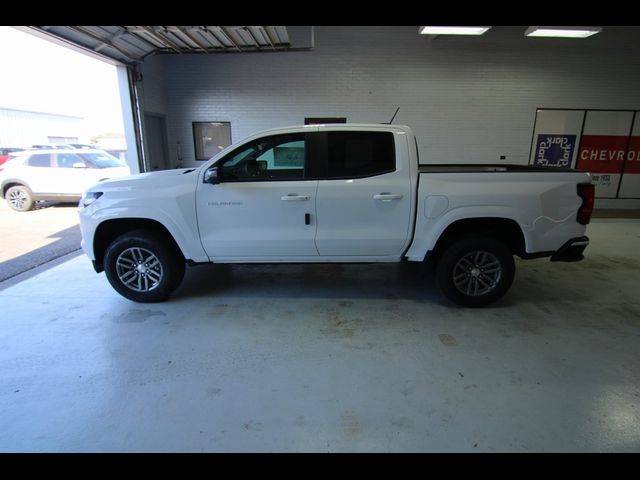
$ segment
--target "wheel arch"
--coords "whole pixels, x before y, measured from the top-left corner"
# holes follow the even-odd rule
[[[456,240],[465,236],[486,236],[501,241],[508,247],[512,254],[522,256],[526,254],[526,246],[524,234],[519,224],[513,219],[498,217],[477,217],[458,220],[450,224],[442,233],[431,250],[427,252],[425,259],[432,263],[436,264],[446,247]]]
[[[94,265],[97,272],[104,271],[104,259],[107,248],[114,240],[125,233],[140,230],[150,231],[158,235],[166,241],[171,248],[185,260],[184,253],[169,230],[160,222],[156,220],[145,218],[125,218],[121,219],[109,219],[99,224],[95,231],[93,239]]]
[[[31,191],[32,191],[30,187],[27,182],[17,179],[10,178],[3,181],[2,186],[0,190],[0,195],[2,199],[5,199],[7,191],[12,187],[17,186],[21,186],[25,187]]]

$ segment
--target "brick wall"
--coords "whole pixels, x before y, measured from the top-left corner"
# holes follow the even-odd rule
[[[418,137],[421,163],[527,163],[536,108],[601,108],[640,109],[640,90],[637,86],[640,75],[640,29],[631,27],[605,27],[604,32],[585,40],[524,38],[525,27],[495,27],[482,37],[439,37],[433,40],[417,34],[417,27],[315,27],[315,47],[312,51],[197,55],[168,55],[151,57],[143,64],[143,93],[145,109],[167,114],[169,152],[175,152],[176,142],[181,141],[185,166],[195,166],[192,121],[230,121],[234,143],[257,130],[303,123],[306,116],[343,116],[353,123],[377,123],[389,121],[397,106],[401,109],[393,123],[410,125]]]

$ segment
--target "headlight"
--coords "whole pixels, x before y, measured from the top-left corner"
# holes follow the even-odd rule
[[[103,192],[85,192],[82,196],[80,203],[83,207],[87,207],[90,205],[103,195]]]

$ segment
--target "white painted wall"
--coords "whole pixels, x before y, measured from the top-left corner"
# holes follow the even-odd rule
[[[569,108],[640,109],[640,95],[636,80],[640,77],[640,27],[605,27],[603,33],[583,40],[524,38],[525,27],[495,27],[482,37],[439,37],[432,41],[417,33],[417,27],[315,27],[315,47],[313,51],[196,55],[166,55],[148,58],[143,65],[143,92],[145,109],[167,115],[170,161],[175,164],[176,142],[181,142],[185,166],[195,166],[192,121],[231,121],[233,142],[261,129],[303,123],[305,116],[346,116],[349,122],[387,122],[398,106],[400,111],[394,123],[411,125],[418,137],[421,163],[528,163],[536,108]]]

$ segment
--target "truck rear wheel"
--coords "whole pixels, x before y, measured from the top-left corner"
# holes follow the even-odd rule
[[[164,301],[178,287],[184,277],[185,269],[185,263],[180,254],[170,247],[169,242],[154,232],[143,230],[138,230],[123,234],[114,240],[105,251],[104,268],[108,281],[116,291],[126,298],[136,302],[147,303]]]
[[[506,293],[513,282],[515,271],[515,263],[511,252],[506,245],[499,241],[489,237],[474,236],[463,238],[452,243],[446,248],[439,261],[437,268],[437,275],[438,283],[445,296],[457,304],[467,307],[480,307],[488,305],[496,301]]]

